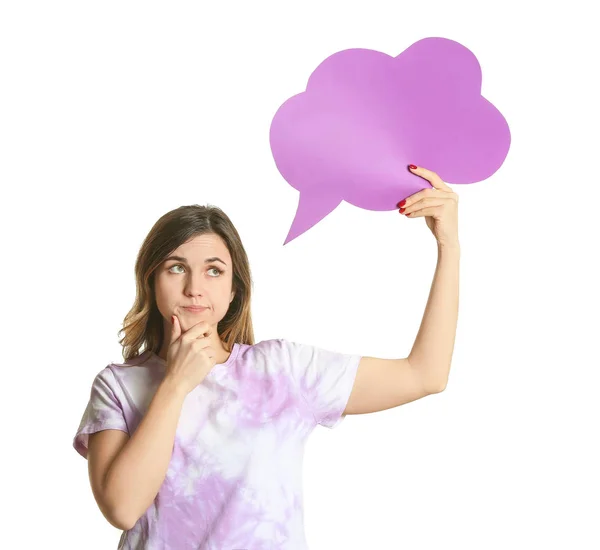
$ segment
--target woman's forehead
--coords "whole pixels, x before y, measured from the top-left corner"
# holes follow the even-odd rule
[[[225,244],[218,235],[208,234],[197,236],[182,244],[174,251],[174,255],[182,256],[190,260],[204,261],[209,257],[218,257],[227,263],[230,258],[229,252]]]

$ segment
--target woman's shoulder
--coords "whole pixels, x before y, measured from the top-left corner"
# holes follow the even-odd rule
[[[96,376],[97,381],[113,388],[121,387],[126,388],[131,392],[137,387],[144,387],[159,380],[164,376],[165,366],[165,362],[154,353],[146,351],[139,355],[129,359],[113,361],[106,365]]]
[[[242,345],[242,347],[246,353],[249,352],[254,352],[271,354],[280,352],[285,351],[288,344],[287,340],[280,338],[272,338],[263,340],[251,345]]]
[[[107,368],[113,367],[118,368],[145,367],[159,366],[165,363],[159,356],[148,350],[126,360],[112,361],[107,366]]]

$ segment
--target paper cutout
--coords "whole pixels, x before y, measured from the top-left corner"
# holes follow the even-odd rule
[[[399,201],[431,185],[424,179],[409,172],[407,167],[410,163],[433,170],[449,184],[470,184],[489,178],[504,162],[510,146],[510,130],[504,117],[481,93],[481,68],[474,54],[457,42],[442,38],[425,38],[415,43],[395,58],[381,52],[365,49],[349,49],[331,55],[318,66],[309,78],[306,91],[290,98],[280,106],[271,123],[270,143],[276,166],[286,181],[300,192],[298,208],[284,245],[309,229],[330,213],[344,200],[360,208],[377,211],[394,210]]]

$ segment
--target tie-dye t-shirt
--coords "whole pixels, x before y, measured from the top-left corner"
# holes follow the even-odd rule
[[[126,550],[307,550],[303,521],[302,465],[305,441],[317,424],[333,429],[340,423],[352,389],[360,359],[360,355],[344,354],[281,339],[273,339],[250,345],[235,343],[226,363],[215,365],[202,382],[186,396],[177,428],[172,455],[166,476],[154,501],[131,529],[123,532],[118,548]],[[131,435],[139,424],[165,372],[166,362],[151,351],[127,363],[109,365],[98,373],[92,384],[90,399],[73,442],[75,449],[87,459],[88,434],[107,429],[121,430]]]

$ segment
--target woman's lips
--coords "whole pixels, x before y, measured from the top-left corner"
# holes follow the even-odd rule
[[[209,308],[203,307],[184,307],[183,309],[189,312],[195,313],[199,313],[204,311]]]

